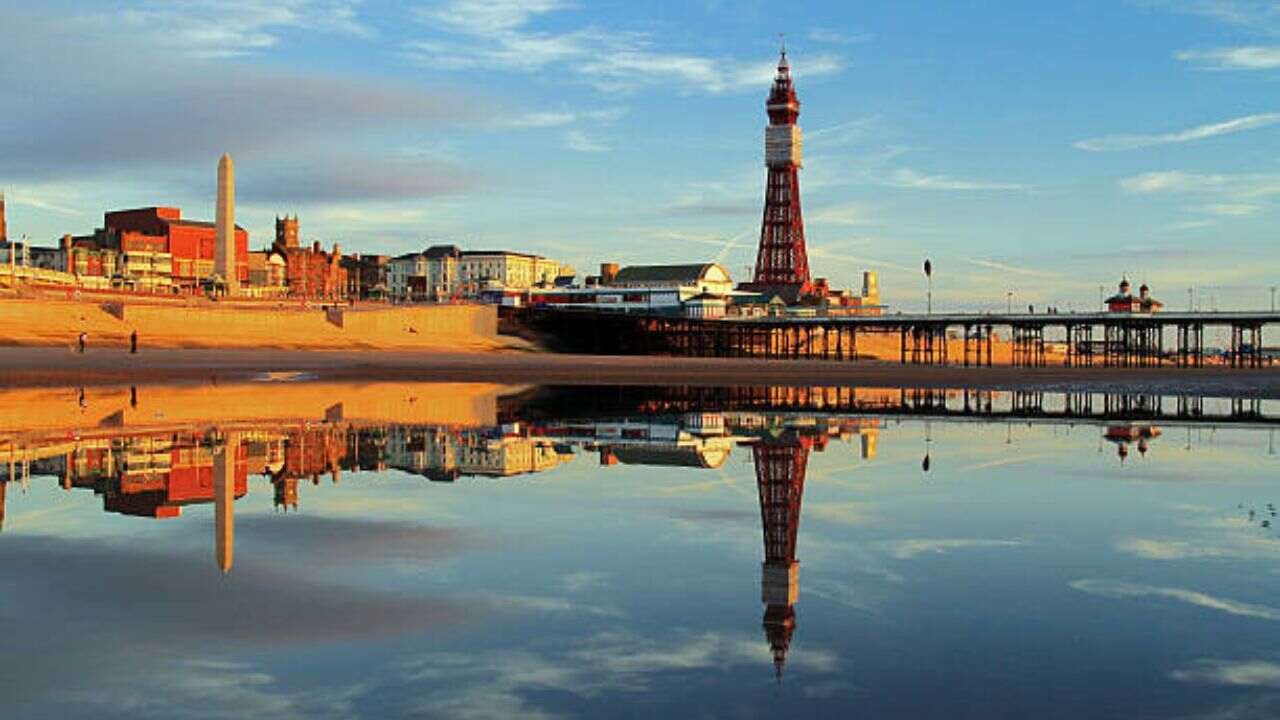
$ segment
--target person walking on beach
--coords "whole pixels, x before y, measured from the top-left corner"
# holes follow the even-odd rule
[[[138,346],[138,334],[136,329],[131,332],[130,337],[130,354],[137,354]]]
[[[83,331],[81,331],[78,336],[78,351],[81,355],[85,353],[86,346],[87,334]]]

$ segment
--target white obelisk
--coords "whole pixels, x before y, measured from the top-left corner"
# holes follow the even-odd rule
[[[239,290],[239,280],[236,260],[234,167],[230,154],[224,154],[219,161],[218,168],[217,198],[215,224],[214,272],[224,279],[227,295],[237,294]]]

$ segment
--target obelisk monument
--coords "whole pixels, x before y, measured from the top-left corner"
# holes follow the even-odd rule
[[[239,290],[239,279],[236,258],[234,172],[233,162],[229,154],[223,154],[218,165],[217,199],[216,203],[214,272],[224,280],[227,295],[236,295]]]

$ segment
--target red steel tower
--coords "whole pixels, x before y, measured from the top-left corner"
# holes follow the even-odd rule
[[[773,85],[766,106],[769,122],[765,132],[765,158],[768,171],[762,227],[752,285],[791,289],[796,295],[807,294],[811,288],[801,208],[798,172],[802,165],[802,135],[797,123],[800,105],[790,75],[789,64],[783,47]]]

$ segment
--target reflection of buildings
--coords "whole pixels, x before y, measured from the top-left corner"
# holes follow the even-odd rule
[[[159,518],[180,516],[182,506],[213,501],[215,486],[214,451],[211,438],[196,432],[133,436],[85,441],[77,444],[61,455],[32,463],[32,473],[61,476],[63,488],[86,488],[103,497],[104,511],[128,515]],[[247,494],[247,456],[244,447],[239,447],[232,465],[235,498]]]
[[[1117,454],[1122,463],[1129,454],[1129,446],[1134,443],[1140,455],[1145,455],[1149,446],[1149,441],[1161,436],[1161,428],[1148,424],[1109,425],[1104,432],[1103,437],[1106,441],[1114,443],[1117,447]]]
[[[417,428],[392,428],[388,435],[387,446],[388,465],[423,476],[435,481],[450,482],[461,476],[507,477],[547,471],[561,464],[571,453],[552,440],[525,435],[518,425],[507,425],[493,431],[457,430],[439,427]]]

